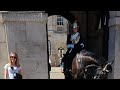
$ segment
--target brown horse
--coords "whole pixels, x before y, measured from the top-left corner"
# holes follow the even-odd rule
[[[108,74],[108,73],[112,71],[112,69],[111,64],[113,63],[106,63],[102,64],[104,63],[99,63],[100,61],[98,60],[101,60],[97,58],[94,53],[84,50],[81,51],[81,52],[76,55],[72,62],[71,77],[72,75],[73,79],[106,79]]]
[[[72,62],[72,71],[71,69],[72,73],[72,77],[73,75],[74,79],[78,79],[79,78],[80,79],[85,78],[85,67],[89,65],[93,65],[91,67],[95,69],[100,66],[95,58],[92,57],[92,53],[90,53],[90,51],[88,56],[88,51],[84,51],[86,50],[82,51],[76,55]]]

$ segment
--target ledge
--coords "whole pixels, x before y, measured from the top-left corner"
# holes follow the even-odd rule
[[[109,19],[109,27],[116,26],[116,25],[120,25],[120,17],[117,17]]]
[[[35,22],[46,23],[48,19],[48,14],[43,11],[13,11],[11,12],[7,11],[3,11],[1,12],[0,13],[0,22],[8,21],[6,22],[13,21],[20,21],[25,22],[23,21],[28,22]]]
[[[110,15],[110,18],[119,17],[120,17],[120,11],[109,11]]]

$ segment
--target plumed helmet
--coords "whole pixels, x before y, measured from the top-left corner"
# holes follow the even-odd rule
[[[73,24],[73,28],[77,28],[78,26],[77,22],[76,20]]]

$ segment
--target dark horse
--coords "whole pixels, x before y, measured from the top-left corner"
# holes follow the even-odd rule
[[[111,64],[113,63],[109,63],[105,62],[105,59],[103,58],[99,58],[92,52],[90,52],[86,50],[82,50],[80,53],[76,54],[76,55],[72,62],[71,72],[67,71],[68,72],[64,72],[65,78],[66,79],[107,79],[107,77],[108,73],[112,71],[112,67]],[[63,59],[65,59],[64,57]]]

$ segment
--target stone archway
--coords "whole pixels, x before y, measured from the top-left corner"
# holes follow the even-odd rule
[[[66,18],[72,23],[76,20],[77,20],[80,27],[79,33],[80,32],[83,38],[85,45],[86,43],[86,48],[96,53],[100,56],[102,56],[106,58],[107,60],[108,58],[108,35],[109,31],[108,26],[108,20],[109,18],[108,11],[46,11],[47,14],[48,12],[48,16],[53,15],[60,15],[65,17]],[[100,17],[102,22],[101,25],[102,28],[98,29],[100,20]],[[106,16],[107,20],[106,25],[103,25],[103,23],[105,19]]]

